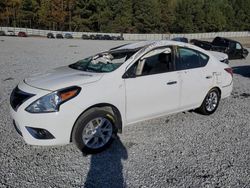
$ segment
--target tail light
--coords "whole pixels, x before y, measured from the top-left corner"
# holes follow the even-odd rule
[[[231,68],[225,68],[224,70],[227,72],[233,77],[233,69]]]

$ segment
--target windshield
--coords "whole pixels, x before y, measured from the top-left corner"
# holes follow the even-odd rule
[[[88,72],[111,72],[115,70],[119,67],[136,52],[134,51],[108,51],[110,52],[106,52],[98,54],[94,56],[89,57],[79,61],[73,64],[69,65],[69,67],[75,69]]]

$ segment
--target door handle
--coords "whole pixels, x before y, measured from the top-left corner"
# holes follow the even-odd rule
[[[177,81],[171,81],[166,84],[169,85],[177,84]]]

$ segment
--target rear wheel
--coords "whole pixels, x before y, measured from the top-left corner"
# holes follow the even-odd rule
[[[242,55],[243,60],[244,58],[245,60],[248,54],[244,53]]]
[[[216,110],[218,107],[220,99],[220,91],[219,93],[218,89],[214,88],[215,89],[210,90],[206,96],[202,104],[198,109],[198,110],[201,114],[208,115],[213,114]]]
[[[116,133],[114,118],[113,114],[107,111],[101,109],[95,108],[88,111],[79,117],[79,118],[76,123],[73,131],[72,136],[73,141],[82,152],[87,153],[96,153],[100,152],[104,150],[112,143],[113,139],[113,138]]]

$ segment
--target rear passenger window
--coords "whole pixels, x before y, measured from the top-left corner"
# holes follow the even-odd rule
[[[241,50],[242,48],[240,44],[238,43],[236,43],[236,49]]]
[[[208,56],[204,54],[194,50],[186,48],[180,48],[178,49],[179,55],[179,59],[176,65],[176,69],[179,70],[191,69],[196,68],[202,67],[206,66],[207,62],[208,62],[209,58]]]
[[[202,67],[206,66],[207,62],[208,62],[209,58],[207,55],[200,53],[199,52],[200,59],[200,63],[201,67]]]

